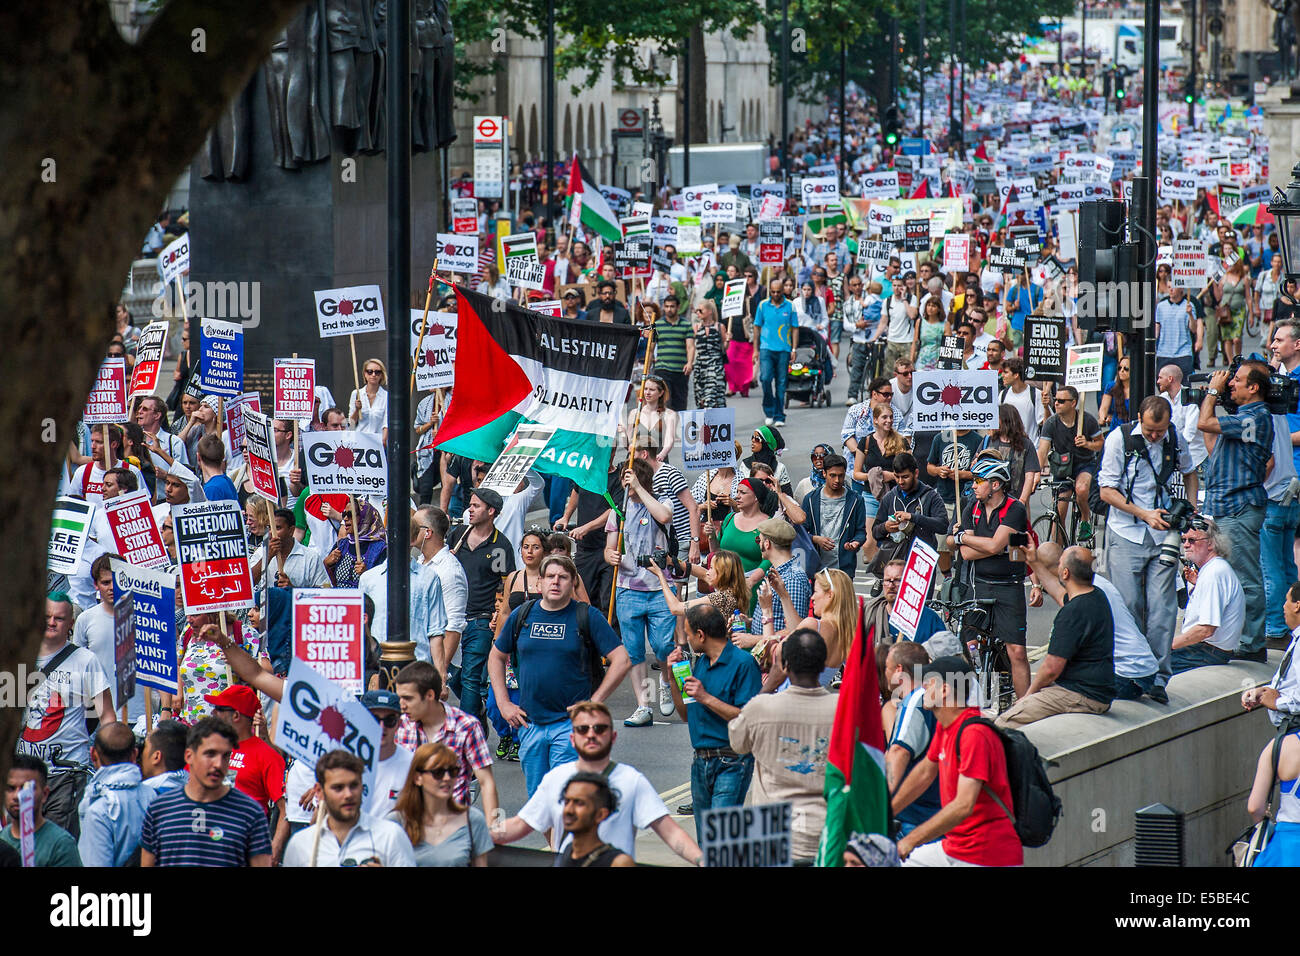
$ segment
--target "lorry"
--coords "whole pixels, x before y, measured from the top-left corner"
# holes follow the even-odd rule
[[[1062,36],[1061,53],[1066,61],[1078,62],[1081,36],[1086,43],[1085,57],[1091,61],[1138,70],[1143,66],[1145,23],[1142,19],[1106,18],[1088,18],[1085,26],[1079,17],[1065,17],[1060,19],[1040,18],[1038,34],[1025,37],[1023,48],[1027,60],[1034,65],[1054,62],[1058,55],[1057,32]],[[1182,63],[1185,54],[1178,48],[1182,39],[1183,21],[1180,15],[1172,14],[1162,19],[1160,26],[1159,54],[1161,66],[1175,66]]]

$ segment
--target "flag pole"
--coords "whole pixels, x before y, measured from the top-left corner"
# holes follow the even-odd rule
[[[643,405],[642,398],[645,381],[648,376],[649,362],[648,360],[654,345],[654,327],[652,323],[649,332],[647,350],[647,360],[643,365],[642,379],[636,395],[637,408],[629,441],[628,468],[630,468],[635,455],[637,434],[639,430],[639,420]],[[630,498],[630,489],[625,489],[623,508],[618,521],[618,533],[616,553],[621,556],[624,542],[624,525]],[[612,583],[608,619],[613,621],[615,610],[615,600],[617,588],[617,577],[618,571],[616,567],[615,578]]]
[[[414,393],[416,380],[416,367],[418,363],[418,356],[422,348],[422,344],[427,328],[427,319],[431,305],[431,298],[436,274],[437,262],[435,258],[430,274],[420,332],[417,341],[416,350],[416,360],[413,364],[410,379],[409,392]]]

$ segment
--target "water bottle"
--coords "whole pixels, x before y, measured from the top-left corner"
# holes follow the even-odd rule
[[[734,609],[731,622],[731,632],[733,635],[746,633],[746,627],[744,623],[743,617],[739,609]]]

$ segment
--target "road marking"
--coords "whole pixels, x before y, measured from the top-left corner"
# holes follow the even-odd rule
[[[659,795],[660,799],[667,803],[673,800],[680,798],[689,794],[692,785],[688,782],[660,793]]]

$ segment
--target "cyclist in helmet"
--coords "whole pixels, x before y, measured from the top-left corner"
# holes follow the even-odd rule
[[[997,603],[990,608],[992,631],[1006,644],[1016,696],[1021,697],[1028,691],[1030,676],[1026,648],[1026,599],[1024,585],[1026,567],[1019,550],[1012,561],[1012,534],[1023,535],[1028,531],[1028,514],[1023,504],[1009,495],[1010,471],[1006,462],[991,456],[978,458],[972,465],[974,500],[967,506],[950,540],[960,551],[960,555],[967,564],[966,573],[971,598],[993,598]]]

